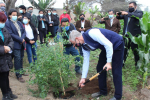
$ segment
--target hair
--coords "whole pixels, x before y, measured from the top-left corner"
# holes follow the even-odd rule
[[[111,8],[108,12],[108,13],[112,11],[114,14],[114,10],[112,9]]]
[[[24,5],[20,5],[19,8],[24,9],[25,9],[26,12],[26,7]]]
[[[18,13],[17,16],[22,16],[22,14],[20,13]]]
[[[69,40],[75,41],[76,37],[79,37],[83,35],[78,31],[76,30],[72,30],[69,36]]]
[[[79,15],[79,19],[81,15],[82,16],[83,15],[85,18],[85,14],[81,14]]]
[[[18,13],[16,9],[11,9],[8,11],[8,16],[11,15],[13,12],[17,12],[17,15],[18,15]],[[9,17],[8,18],[9,18]]]
[[[61,25],[62,23],[63,22],[69,22],[69,19],[68,18],[65,18],[61,19]]]
[[[29,6],[28,9],[30,8],[34,9],[33,8],[32,6]]]
[[[131,1],[133,2],[128,3],[131,4],[133,3],[136,8],[137,4],[135,1]]]
[[[5,6],[7,5],[3,2],[0,2],[0,4],[5,4]]]
[[[7,19],[6,15],[2,12],[0,12],[0,22],[5,23]]]
[[[42,10],[39,10],[39,14],[41,11],[44,13],[44,11]]]

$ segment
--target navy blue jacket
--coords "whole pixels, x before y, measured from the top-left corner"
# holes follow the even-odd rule
[[[25,30],[21,22],[17,21],[18,25],[20,26],[21,36],[20,38],[17,30],[15,26],[12,21],[8,19],[6,22],[5,26],[11,35],[12,38],[14,42],[14,49],[21,49],[22,46],[21,42],[22,44],[23,38],[25,40],[26,34]],[[24,48],[25,46],[25,42],[23,44]]]
[[[123,42],[123,38],[117,33],[113,31],[105,29],[103,29],[99,28],[99,29],[104,36],[113,44],[113,50],[116,50],[119,45]],[[88,33],[91,29],[88,30],[81,35],[83,36],[85,43],[87,43],[88,44],[96,49],[98,49],[98,48],[102,50],[105,50],[104,46],[99,43],[91,38]],[[84,47],[82,48],[86,50]]]

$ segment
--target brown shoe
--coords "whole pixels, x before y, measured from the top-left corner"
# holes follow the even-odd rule
[[[25,81],[22,77],[19,77],[18,80],[19,81],[22,83],[26,82]]]
[[[29,75],[25,73],[21,74],[24,76],[28,76]]]

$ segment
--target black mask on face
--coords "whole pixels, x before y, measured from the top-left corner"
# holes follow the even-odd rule
[[[22,21],[22,18],[18,18],[18,21]]]
[[[129,8],[129,12],[133,12],[135,9],[133,8]]]
[[[79,18],[83,21],[84,19],[84,17]]]

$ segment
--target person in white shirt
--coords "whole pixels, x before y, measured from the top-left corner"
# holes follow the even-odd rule
[[[31,23],[31,17],[26,15],[25,17],[24,15],[23,21],[26,33],[26,39],[25,37],[26,45],[26,50],[28,58],[29,64],[33,63],[32,62],[32,56],[34,61],[34,63],[37,59],[36,50],[37,47],[36,43],[38,34],[37,33],[36,27]]]
[[[123,61],[124,49],[124,45],[123,38],[115,32],[106,29],[96,28],[92,28],[82,34],[79,32],[75,30],[70,33],[69,38],[70,41],[74,46],[79,47],[77,46],[82,46],[83,56],[84,57],[82,73],[82,77],[79,83],[80,88],[84,87],[85,78],[87,77],[88,69],[89,69],[89,65],[90,51],[93,51],[97,49],[101,49],[101,52],[99,56],[99,60],[97,66],[97,72],[99,72],[107,67],[107,71],[111,69],[112,69],[113,79],[114,84],[115,88],[115,92],[114,97],[109,100],[121,100],[122,96],[122,69]],[[92,97],[106,96],[107,94],[107,86],[106,82],[107,72],[103,72],[105,73],[100,73],[102,74],[98,76],[100,92],[99,92],[92,94]]]

